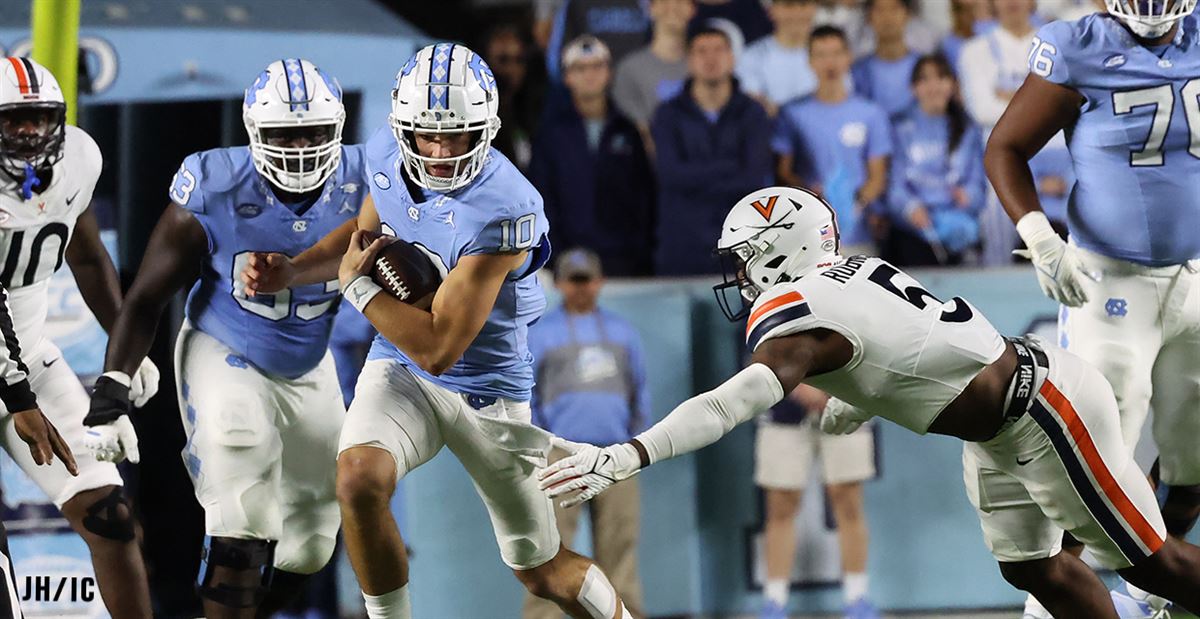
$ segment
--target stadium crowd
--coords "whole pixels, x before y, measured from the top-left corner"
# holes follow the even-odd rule
[[[556,248],[587,247],[597,252],[612,276],[699,275],[718,271],[710,246],[728,206],[751,189],[774,182],[814,188],[834,206],[843,230],[843,245],[855,251],[876,253],[901,266],[992,265],[1008,263],[1019,240],[985,179],[981,155],[988,135],[1028,71],[1026,60],[1037,26],[1054,19],[1072,19],[1103,8],[1103,2],[1087,0],[534,0],[534,24],[502,23],[489,30],[479,48],[495,72],[503,96],[498,147],[527,173],[544,197]],[[1066,198],[1074,181],[1065,145],[1060,135],[1032,162],[1042,202],[1056,228],[1065,218]]]

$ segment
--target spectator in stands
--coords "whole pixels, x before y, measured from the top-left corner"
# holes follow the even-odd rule
[[[773,27],[761,0],[697,0],[697,10],[690,26],[691,29],[714,26],[714,20],[724,20],[736,27],[736,33],[731,33],[731,44],[737,56],[748,45],[772,33]],[[736,40],[736,34],[741,34],[741,40]]]
[[[983,130],[985,140],[1028,73],[1027,59],[1035,33],[1033,20],[1035,0],[994,0],[993,5],[998,26],[964,43],[960,61],[964,101],[969,112]],[[1015,229],[994,195],[990,191],[988,203],[980,218],[983,253],[982,261],[986,265],[1006,264],[1012,262],[1011,252],[1018,242]],[[1047,148],[1066,148],[1061,135],[1053,139]]]
[[[787,619],[786,606],[797,547],[796,520],[813,465],[819,458],[828,506],[836,522],[843,573],[844,617],[851,619],[879,619],[878,612],[868,598],[867,558],[869,533],[864,509],[863,482],[876,475],[873,429],[868,423],[849,435],[823,434],[819,428],[819,418],[830,396],[815,388],[803,384],[761,418],[756,436],[754,480],[765,494],[764,542],[766,561],[765,599],[759,619]]]
[[[741,91],[733,74],[734,61],[729,37],[722,31],[714,28],[701,28],[690,35],[688,45],[689,79],[681,93],[659,106],[650,125],[656,152],[659,189],[655,259],[656,273],[662,275],[708,274],[717,272],[719,266],[712,254],[712,239],[717,238],[728,208],[747,193],[766,184],[770,180],[769,121],[761,106]]]
[[[617,315],[598,307],[597,302],[604,281],[599,257],[586,249],[571,249],[557,260],[554,281],[563,298],[562,306],[545,314],[529,331],[529,348],[533,355],[536,384],[532,399],[533,423],[567,440],[604,446],[628,441],[648,425],[649,397],[640,338],[633,326]],[[636,476],[619,483],[587,504],[590,511],[594,556],[634,617],[644,617],[637,554],[640,524],[638,481]],[[571,547],[583,505],[563,509],[556,501],[554,507],[562,542]],[[559,619],[564,614],[556,605],[526,595],[524,619]],[[556,451],[549,456],[553,461],[566,455]]]
[[[642,0],[565,0],[555,16],[546,52],[547,72],[555,82],[560,80],[560,61],[564,45],[584,34],[592,34],[604,42],[610,51],[613,63],[619,63],[624,57],[644,44],[650,24],[648,16],[644,10]]]
[[[887,112],[867,99],[849,93],[846,84],[850,63],[850,45],[843,31],[828,25],[814,29],[809,42],[809,55],[819,84],[813,95],[783,106],[777,119],[771,145],[778,158],[777,175],[783,184],[806,187],[820,193],[834,208],[838,218],[844,255],[874,252],[874,239],[882,237],[886,223],[879,201],[887,186],[888,157],[893,153]]]
[[[613,276],[650,275],[653,242],[654,182],[650,165],[638,129],[610,103],[608,96],[611,72],[609,51],[602,41],[590,35],[582,35],[565,48],[562,62],[564,83],[570,94],[571,103],[556,112],[548,112],[535,143],[530,178],[543,196],[546,214],[551,222],[551,242],[554,247],[588,246],[598,252]]]
[[[908,8],[908,19],[905,26],[903,38],[908,49],[920,55],[930,53],[936,49],[941,36],[941,31],[929,22],[923,19],[922,8],[930,8],[930,3],[919,0],[908,0],[906,4]],[[853,38],[852,48],[857,58],[869,55],[877,49],[877,40],[876,33],[869,27],[863,29],[857,38]],[[936,9],[942,8],[946,0],[935,0],[932,6]],[[866,1],[868,14],[870,9],[870,0]]]
[[[909,84],[909,77],[920,55],[910,50],[905,41],[905,29],[910,17],[912,0],[869,0],[867,14],[869,23],[876,36],[877,43],[873,53],[854,62],[852,74],[855,93],[871,100],[881,107],[891,116],[896,116],[908,110],[913,104],[913,96]]]
[[[986,202],[987,185],[983,165],[983,145],[981,133],[971,120],[959,100],[957,80],[947,59],[939,54],[922,57],[913,69],[911,81],[917,105],[896,120],[888,197],[893,224],[887,245],[886,258],[902,266],[955,265],[962,263],[964,254],[979,243],[978,217]]]
[[[948,60],[957,73],[961,71],[959,63],[962,47],[965,43],[978,34],[983,34],[978,21],[979,7],[983,0],[950,0],[950,13],[951,17],[950,30],[943,38],[940,47],[941,52]]]
[[[499,112],[502,127],[492,144],[522,170],[527,170],[530,163],[532,140],[539,125],[545,94],[545,84],[541,69],[532,59],[531,47],[524,33],[515,25],[501,24],[487,33],[484,46],[484,58],[493,71],[500,95]]]
[[[652,24],[652,36],[650,44],[629,54],[627,58],[618,63],[613,86],[613,99],[618,108],[636,124],[648,138],[650,119],[659,104],[679,93],[687,76],[686,46],[687,24],[695,13],[694,0],[649,0],[649,11]]]
[[[773,35],[763,38],[747,47],[737,63],[737,75],[743,90],[758,101],[766,110],[769,116],[774,117],[777,113],[779,106],[790,100],[809,95],[816,88],[816,78],[810,66],[807,49],[809,35],[817,6],[817,0],[771,0],[769,13],[775,27]]]
[[[832,26],[844,32],[850,41],[859,41],[864,38],[866,27],[863,6],[863,0],[818,0],[818,8],[814,21],[814,26]],[[857,47],[852,43],[852,49],[857,51]]]

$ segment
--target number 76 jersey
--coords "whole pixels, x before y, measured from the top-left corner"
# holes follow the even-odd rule
[[[852,359],[841,369],[805,378],[805,383],[922,435],[942,410],[960,394],[975,376],[1000,357],[1006,347],[999,333],[979,311],[958,296],[945,303],[923,288],[916,280],[885,261],[875,257],[853,256],[834,266],[770,288],[757,299],[747,324],[747,346],[752,352],[767,340],[816,329],[827,329],[843,335],[855,347]]]
[[[269,374],[295,379],[318,365],[326,351],[340,292],[337,279],[320,284],[293,287],[272,295],[245,296],[240,274],[253,252],[278,252],[295,257],[349,219],[357,216],[366,194],[361,146],[343,146],[340,166],[327,181],[319,198],[307,209],[296,212],[278,200],[254,167],[248,147],[221,148],[188,155],[173,179],[169,192],[172,201],[192,214],[206,232],[209,252],[202,263],[200,276],[189,293],[185,312],[192,325],[235,351],[240,358],[226,360],[231,364],[248,363]]]
[[[1028,56],[1032,74],[1079,92],[1084,98],[1076,124],[1067,130],[1068,145],[1078,179],[1068,204],[1068,223],[1071,236],[1078,245],[1109,257],[1154,266],[1181,264],[1200,256],[1200,143],[1200,19],[1194,14],[1183,19],[1171,44],[1153,48],[1142,46],[1118,20],[1106,14],[1093,14],[1073,22],[1053,22],[1040,28]]]

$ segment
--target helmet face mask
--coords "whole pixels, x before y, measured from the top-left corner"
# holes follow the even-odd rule
[[[53,102],[17,103],[0,106],[0,165],[11,174],[24,174],[27,167],[40,171],[48,170],[63,157],[63,146],[65,138],[65,104]]]
[[[1196,8],[1197,0],[1106,0],[1106,7],[1109,13],[1121,21],[1137,36],[1146,39],[1153,39],[1166,35],[1178,21],[1191,14]]]
[[[397,75],[389,123],[399,147],[402,163],[409,178],[420,187],[439,192],[448,192],[467,186],[483,169],[489,156],[491,144],[500,127],[495,77],[483,59],[465,46],[448,43],[439,43],[422,48],[408,60]],[[450,155],[434,157],[422,153],[417,141],[436,141],[437,134],[457,134],[445,137],[444,142],[452,142],[464,133],[469,135],[469,146],[463,153],[451,148]]]
[[[748,274],[748,264],[755,259],[755,250],[748,241],[726,248],[717,248],[716,254],[721,264],[723,283],[713,287],[719,306],[726,317],[731,321],[741,320],[749,314],[754,302],[763,290],[751,280]]]
[[[250,150],[256,170],[274,187],[286,193],[303,194],[320,189],[336,171],[341,161],[342,134],[345,118],[341,87],[336,81],[307,60],[293,58],[274,62],[261,73],[246,94],[243,109],[243,118],[250,140]]]

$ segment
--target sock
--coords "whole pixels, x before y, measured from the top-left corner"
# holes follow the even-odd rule
[[[1025,606],[1023,612],[1024,615],[1031,616],[1040,619],[1052,619],[1052,616],[1046,608],[1032,595],[1028,595],[1026,599]]]
[[[859,572],[855,573],[846,572],[843,576],[843,588],[844,598],[847,603],[852,603],[856,601],[867,597],[868,583],[868,577],[866,573]]]
[[[406,584],[395,590],[378,596],[373,596],[363,593],[368,619],[412,619],[412,612]]]
[[[783,579],[769,580],[765,583],[764,590],[764,594],[767,600],[779,606],[785,606],[787,603],[789,584],[787,580]]]

